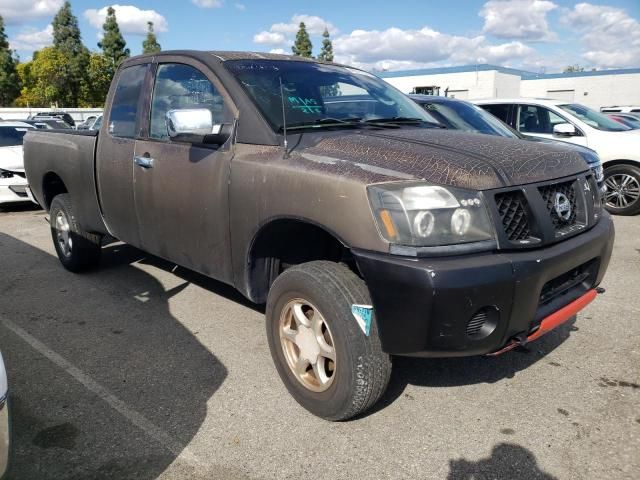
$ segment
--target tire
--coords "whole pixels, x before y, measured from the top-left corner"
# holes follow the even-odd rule
[[[391,358],[382,351],[374,317],[372,318],[369,336],[365,335],[352,313],[352,305],[370,305],[371,301],[365,282],[343,265],[326,261],[314,261],[289,268],[276,279],[269,292],[266,309],[267,333],[271,354],[278,372],[287,389],[300,405],[315,415],[330,421],[346,420],[366,411],[376,403],[385,391],[391,374]],[[307,342],[310,337],[320,346],[315,365],[310,364],[295,373],[294,366],[296,354],[301,365],[305,363],[303,352],[291,338],[292,330],[294,326],[295,339],[306,349],[307,357],[312,357],[314,352]],[[295,312],[303,312],[311,327],[306,329],[297,322]],[[328,347],[333,347],[334,362],[324,355],[330,356]],[[323,325],[318,327],[316,320]]]
[[[605,168],[605,184],[607,188],[605,195],[605,207],[611,214],[627,216],[634,215],[640,213],[640,168],[636,166],[627,164],[620,164]]]
[[[84,231],[78,225],[71,200],[69,194],[59,194],[52,200],[50,211],[50,227],[55,249],[59,259],[63,266],[68,270],[75,273],[86,271],[95,268],[99,264],[101,251],[101,237]]]

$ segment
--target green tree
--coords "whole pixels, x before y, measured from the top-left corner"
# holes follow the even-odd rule
[[[294,55],[303,57],[312,58],[312,44],[304,22],[300,22],[298,32],[297,32],[294,46],[292,47],[292,51]]]
[[[91,53],[87,71],[86,79],[82,87],[82,94],[80,104],[81,107],[103,107],[105,103],[107,95],[115,70],[110,61],[103,55],[99,53]]]
[[[57,13],[52,21],[53,33],[53,46],[66,58],[67,64],[63,79],[67,86],[65,97],[62,101],[63,105],[69,107],[77,107],[81,93],[80,91],[86,75],[86,71],[89,61],[89,50],[83,45],[77,19],[72,12],[70,2],[66,1]]]
[[[318,55],[318,59],[323,61],[332,62],[334,57],[333,50],[332,42],[330,39],[329,31],[326,27],[322,35],[323,37],[322,46],[320,54]]]
[[[103,25],[103,39],[98,43],[98,47],[102,49],[105,56],[113,68],[117,67],[122,61],[130,56],[130,52],[128,48],[126,48],[126,43],[120,31],[117,21],[114,8],[110,6],[107,11],[107,16],[104,24]]]
[[[153,22],[147,22],[148,30],[146,38],[143,42],[143,54],[148,54],[159,53],[161,50],[161,45],[157,41],[157,39],[154,30]]]
[[[18,65],[18,70],[23,86],[20,96],[16,102],[20,106],[43,107],[60,106],[65,106],[68,96],[68,86],[66,82],[70,68],[67,57],[58,49],[54,47],[46,47],[35,54],[32,61]]]
[[[2,16],[0,16],[0,106],[6,107],[11,105],[20,93],[20,78],[17,71],[18,60],[14,57],[14,53],[10,48],[4,28],[4,21]]]

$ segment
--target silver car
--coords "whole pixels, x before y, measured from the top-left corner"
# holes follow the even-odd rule
[[[8,385],[5,367],[1,353],[0,356],[0,478],[4,478],[9,464],[10,438],[9,426]]]

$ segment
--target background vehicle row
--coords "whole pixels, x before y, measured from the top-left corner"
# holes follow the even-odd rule
[[[583,105],[572,104],[557,100],[519,98],[521,99],[498,99],[474,101],[478,105],[523,134],[542,138],[558,140],[587,147],[597,152],[603,164],[607,190],[605,196],[607,208],[614,214],[629,215],[640,213],[640,130],[635,130]]]

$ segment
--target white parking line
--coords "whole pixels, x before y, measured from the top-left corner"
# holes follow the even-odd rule
[[[190,450],[190,449],[169,435],[137,411],[131,408],[108,390],[47,346],[11,321],[0,316],[0,322],[8,329],[17,335],[33,348],[56,365],[64,370],[87,389],[97,395],[130,422],[139,428],[173,454],[181,459],[198,466],[204,466]]]

